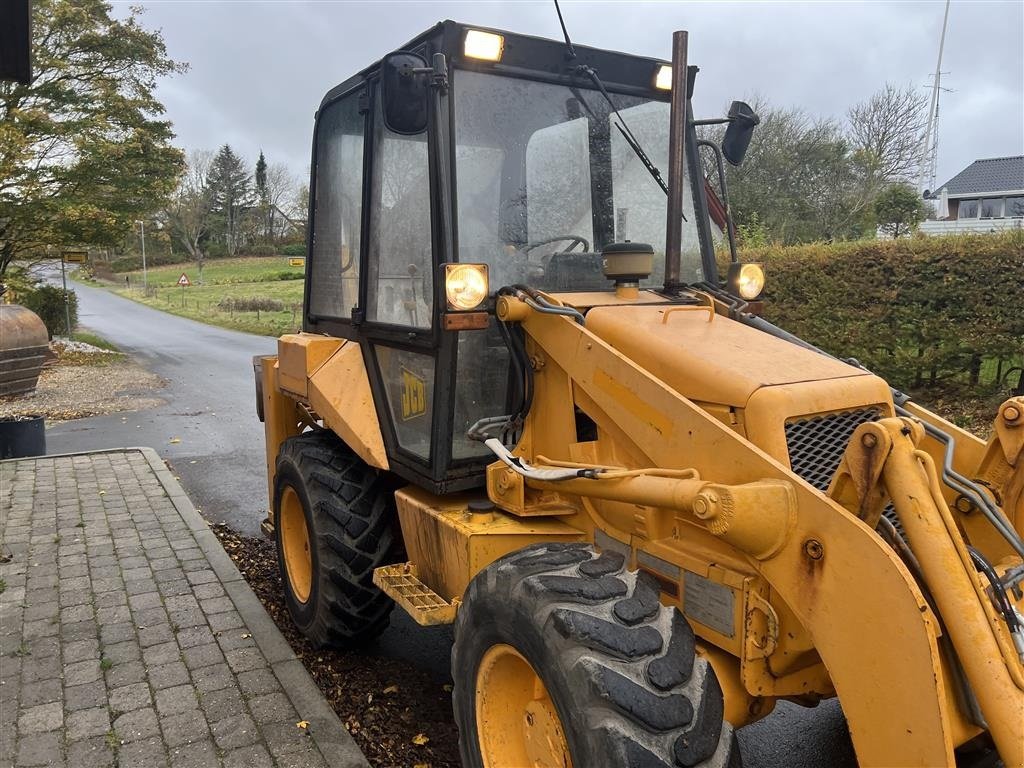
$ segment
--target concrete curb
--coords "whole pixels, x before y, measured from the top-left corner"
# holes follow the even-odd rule
[[[324,697],[273,621],[221,545],[216,536],[194,506],[156,451],[148,447],[129,447],[4,460],[0,464],[13,463],[24,460],[50,459],[113,453],[138,452],[145,458],[178,513],[186,524],[245,624],[294,708],[309,724],[308,732],[321,755],[331,768],[368,768],[369,763]]]

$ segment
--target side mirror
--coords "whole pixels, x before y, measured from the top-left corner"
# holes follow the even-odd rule
[[[425,59],[418,54],[407,52],[397,52],[391,54],[384,59],[381,66],[381,80],[382,112],[385,125],[393,133],[405,135],[419,134],[426,130],[428,122],[429,77],[425,74],[431,71]]]
[[[722,142],[722,151],[725,158],[732,165],[739,166],[743,161],[753,134],[754,129],[760,122],[760,118],[747,103],[733,100],[728,113],[729,124]]]

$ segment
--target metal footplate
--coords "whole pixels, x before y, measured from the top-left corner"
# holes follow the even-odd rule
[[[457,597],[449,603],[418,579],[415,564],[410,562],[375,568],[373,575],[373,583],[398,604],[421,626],[429,626],[453,623],[461,600]]]

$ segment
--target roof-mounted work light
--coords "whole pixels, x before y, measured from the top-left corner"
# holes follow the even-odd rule
[[[504,46],[504,37],[498,34],[471,29],[466,32],[464,40],[464,56],[471,58],[496,62],[501,60]]]
[[[664,90],[671,90],[672,80],[672,69],[671,65],[661,65],[657,71],[654,84],[657,89]]]

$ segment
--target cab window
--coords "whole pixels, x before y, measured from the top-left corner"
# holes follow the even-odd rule
[[[427,132],[412,136],[394,134],[384,126],[378,99],[373,166],[372,201],[369,247],[367,299],[367,320],[419,328],[430,328],[432,311],[432,253]]]
[[[359,263],[362,207],[364,120],[359,108],[359,91],[332,103],[322,110],[317,128],[314,212],[314,225],[309,282],[310,313],[316,317],[349,318],[358,301]]]

